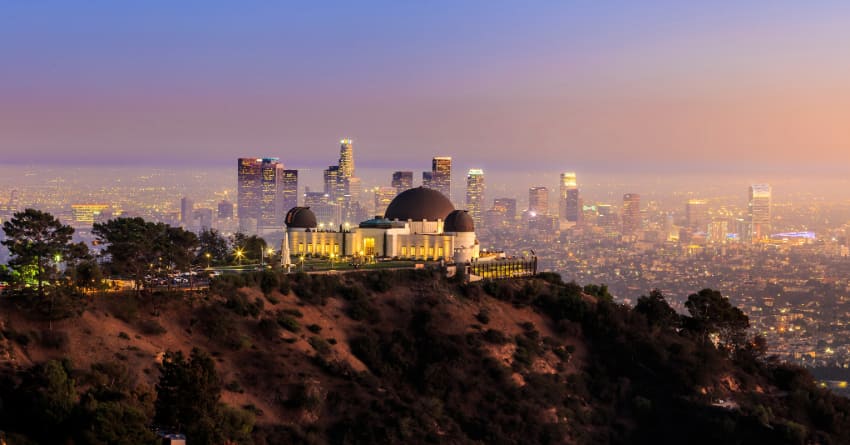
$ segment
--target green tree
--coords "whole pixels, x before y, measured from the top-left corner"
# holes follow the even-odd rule
[[[249,236],[243,233],[237,232],[231,238],[231,247],[236,251],[240,251],[244,254],[244,259],[253,262],[259,262],[261,256],[267,247],[266,241],[262,238],[256,235],[251,235]]]
[[[224,443],[224,434],[218,422],[219,412],[219,402],[221,391],[221,383],[216,371],[213,359],[206,353],[194,348],[187,361],[181,351],[166,353],[162,363],[160,380],[156,386],[157,396],[155,403],[155,421],[158,425],[179,431],[183,431],[191,437],[193,443]]]
[[[728,298],[722,296],[718,290],[705,289],[689,296],[685,304],[691,316],[688,325],[691,330],[698,333],[704,343],[708,341],[712,336],[716,335],[718,344],[733,351],[744,345],[747,335],[746,331],[749,326],[748,317],[739,309],[731,304]]]
[[[214,265],[219,265],[226,264],[230,255],[228,242],[216,229],[203,229],[198,237],[199,244],[198,253],[195,259],[195,263],[205,265],[209,264]]]
[[[58,265],[71,248],[70,244],[74,229],[69,226],[63,224],[51,214],[33,209],[27,209],[22,212],[16,212],[9,221],[4,222],[3,229],[7,238],[1,243],[8,248],[12,256],[9,265],[21,275],[26,275],[25,269],[34,269],[33,274],[37,285],[37,289],[40,296],[44,296],[44,283],[55,276]]]
[[[69,362],[62,362],[51,360],[41,365],[35,366],[26,373],[18,390],[18,394],[21,399],[16,407],[21,411],[16,414],[21,416],[21,421],[26,425],[21,425],[24,429],[55,438],[59,437],[66,428],[66,422],[69,418],[76,404],[77,394],[74,380],[69,375],[71,366]]]
[[[653,289],[648,296],[640,296],[634,309],[635,312],[643,314],[646,318],[649,325],[653,327],[677,327],[680,323],[680,317],[672,307],[671,308],[659,289]]]
[[[116,218],[103,223],[95,223],[92,232],[106,247],[103,252],[109,259],[110,270],[114,273],[121,275],[128,275],[133,279],[136,289],[139,290],[144,282],[144,277],[152,272],[153,268],[160,265],[160,249],[164,245],[165,225],[146,222],[143,218],[136,217],[134,218]]]

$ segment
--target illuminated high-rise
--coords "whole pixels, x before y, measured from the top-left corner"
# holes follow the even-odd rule
[[[451,167],[452,161],[451,157],[434,157],[432,160],[432,168],[430,172],[423,172],[423,186],[434,189],[439,191],[447,197],[451,199]]]
[[[374,190],[374,216],[383,216],[387,208],[397,194],[397,189],[394,187],[376,187]]]
[[[283,226],[286,210],[283,203],[284,173],[284,167],[278,158],[238,158],[237,204],[239,223],[239,230],[246,233],[256,233],[280,230]]]
[[[395,188],[397,193],[400,193],[408,189],[413,188],[413,171],[397,171],[393,173],[392,178],[391,186]]]
[[[708,213],[708,205],[706,200],[698,199],[688,199],[686,206],[687,227],[693,231],[705,231],[709,222]]]
[[[354,177],[355,169],[352,140],[347,138],[340,140],[340,153],[339,162],[340,178],[346,179]]]
[[[559,209],[559,218],[563,221],[574,223],[579,221],[581,213],[581,205],[575,172],[562,172],[560,177],[558,203]]]
[[[237,196],[237,208],[239,223],[239,230],[243,232],[248,232],[252,233],[256,231],[261,205],[261,184],[262,180],[261,167],[263,159],[259,158],[238,158],[238,165]]]
[[[622,233],[625,235],[634,235],[637,231],[641,229],[642,224],[640,210],[640,194],[628,193],[623,195],[622,222]]]
[[[281,202],[281,207],[285,215],[291,208],[298,206],[298,170],[290,169],[283,170],[280,200]]]
[[[750,226],[750,240],[755,242],[769,237],[771,228],[771,186],[767,184],[754,184],[749,187],[748,215]]]
[[[516,199],[512,198],[496,198],[493,202],[493,209],[504,213],[505,219],[510,222],[515,222],[517,215],[517,203]]]
[[[529,189],[529,202],[528,211],[532,216],[541,215],[549,215],[549,191],[547,187],[538,186],[540,187],[533,187]]]
[[[263,158],[261,165],[261,187],[260,210],[257,223],[257,229],[260,233],[264,232],[281,230],[284,224],[284,219],[287,209],[283,209],[281,200],[282,194],[284,165],[279,162],[278,158]]]
[[[467,176],[466,193],[466,208],[474,223],[477,227],[481,227],[483,205],[484,201],[484,172],[480,169],[470,169]]]

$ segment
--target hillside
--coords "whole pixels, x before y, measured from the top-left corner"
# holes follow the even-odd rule
[[[611,303],[603,287],[582,287],[551,277],[462,285],[425,271],[409,271],[280,276],[271,273],[223,277],[209,293],[115,294],[54,300],[51,314],[62,313],[52,324],[44,318],[44,304],[10,296],[2,299],[2,415],[0,427],[9,434],[9,443],[26,443],[27,438],[48,443],[133,443],[129,436],[150,438],[143,429],[152,422],[161,362],[166,351],[206,351],[212,356],[231,427],[226,434],[239,443],[450,443],[454,444],[575,443],[850,443],[850,403],[817,387],[806,372],[772,362],[752,339],[735,338],[735,349],[716,346],[704,336],[708,325],[667,312],[662,298],[634,310]],[[56,426],[47,432],[24,414],[48,409]],[[74,393],[56,416],[55,386]],[[105,431],[119,424],[128,431]],[[204,443],[200,437],[189,437],[189,443]]]

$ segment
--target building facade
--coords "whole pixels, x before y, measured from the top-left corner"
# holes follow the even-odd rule
[[[484,196],[485,189],[484,174],[483,170],[479,169],[470,169],[467,176],[466,193],[466,208],[477,227],[481,226],[483,214]]]

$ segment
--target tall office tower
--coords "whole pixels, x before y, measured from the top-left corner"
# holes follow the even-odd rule
[[[218,211],[217,215],[219,219],[226,219],[233,218],[234,214],[234,204],[228,201],[224,200],[218,203]]]
[[[540,186],[538,187],[533,187],[529,189],[529,202],[528,211],[536,215],[549,215],[549,190],[545,187]]]
[[[428,188],[434,188],[432,187],[433,177],[433,173],[430,171],[425,171],[423,172],[422,173],[422,186]]]
[[[261,165],[261,202],[260,213],[258,219],[258,232],[282,230],[284,225],[284,220],[287,209],[283,209],[282,203],[280,197],[282,194],[284,165],[280,163],[278,158],[263,158]]]
[[[466,193],[466,208],[471,216],[476,227],[480,227],[482,222],[485,184],[484,183],[484,172],[480,169],[470,169],[467,176]]]
[[[340,152],[339,163],[340,177],[346,179],[354,177],[355,167],[353,153],[352,139],[347,138],[340,140]]]
[[[261,167],[263,160],[258,158],[238,158],[237,206],[239,222],[239,230],[248,233],[254,233],[257,228],[257,223],[261,206],[261,184],[262,180]]]
[[[344,195],[344,190],[340,186],[340,171],[339,166],[330,166],[323,171],[324,187],[324,192],[331,200],[335,201]]]
[[[749,187],[749,194],[748,213],[750,225],[750,234],[749,239],[754,242],[770,237],[771,223],[771,186],[767,184],[754,184]]]
[[[640,194],[628,193],[623,195],[622,224],[622,233],[625,235],[634,235],[641,227],[640,202]]]
[[[708,205],[706,200],[698,199],[688,199],[686,206],[687,227],[693,231],[698,230],[706,230],[709,221],[708,214]]]
[[[183,226],[190,226],[193,218],[194,206],[194,201],[187,197],[183,197],[181,200],[181,204],[180,221]]]
[[[708,223],[707,228],[707,242],[714,244],[724,244],[727,242],[728,226],[728,220],[716,220]]]
[[[560,176],[558,203],[559,207],[559,218],[563,221],[578,222],[580,213],[579,197],[576,176],[576,172],[562,172]]]
[[[281,208],[285,217],[287,212],[298,205],[298,170],[290,169],[285,169],[282,173],[282,182],[280,198]]]
[[[451,200],[451,165],[452,161],[451,157],[434,157],[432,160],[432,168],[430,172],[423,172],[423,186],[434,189],[439,191]]]
[[[507,221],[512,223],[515,222],[517,215],[517,206],[516,199],[510,198],[495,198],[493,204],[493,209],[503,212]]]
[[[397,193],[400,193],[408,189],[413,188],[413,171],[397,171],[393,173],[392,178],[391,186],[395,188]]]
[[[374,216],[379,216],[383,217],[387,208],[397,193],[397,189],[394,187],[376,187],[374,190]]]

